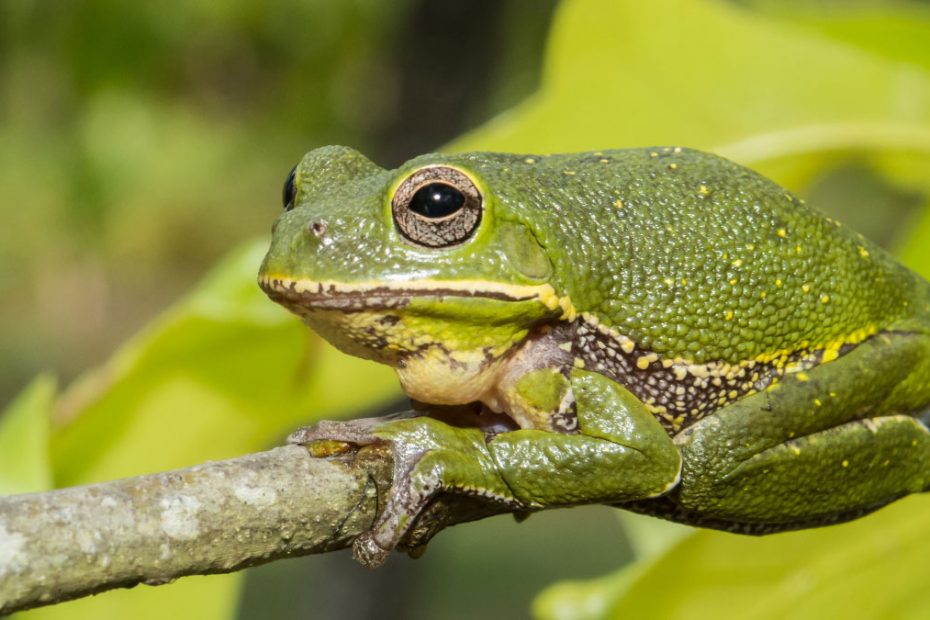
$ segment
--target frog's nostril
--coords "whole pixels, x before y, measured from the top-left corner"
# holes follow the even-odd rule
[[[323,236],[326,233],[328,226],[325,220],[317,220],[310,223],[308,227],[308,231],[315,236],[319,238]]]

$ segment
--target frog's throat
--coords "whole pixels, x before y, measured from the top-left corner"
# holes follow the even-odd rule
[[[322,337],[341,350],[352,355],[385,363],[395,368],[403,388],[412,398],[433,404],[459,404],[487,400],[494,391],[500,369],[507,356],[526,336],[531,325],[546,318],[574,319],[577,314],[567,297],[559,297],[551,285],[516,285],[474,280],[428,280],[348,283],[303,280],[266,275],[258,281],[269,297],[300,316]]]
[[[292,309],[297,308],[327,310],[337,310],[345,312],[398,308],[408,304],[411,299],[417,297],[476,297],[509,301],[538,301],[551,311],[562,310],[562,319],[572,321],[577,313],[568,296],[559,296],[550,284],[522,285],[480,280],[438,280],[428,279],[397,281],[377,281],[348,283],[322,280],[296,279],[278,275],[262,275],[258,281],[260,287],[275,301]]]

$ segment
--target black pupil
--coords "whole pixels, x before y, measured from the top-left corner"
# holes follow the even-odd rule
[[[465,202],[465,195],[455,187],[442,183],[430,183],[417,190],[410,201],[409,210],[428,218],[441,218],[454,213],[462,208]]]
[[[296,197],[295,177],[296,171],[296,165],[290,172],[285,182],[282,195],[283,204],[286,211],[294,207],[294,201]]]

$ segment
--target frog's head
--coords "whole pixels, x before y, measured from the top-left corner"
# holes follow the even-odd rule
[[[284,188],[285,213],[274,224],[272,244],[261,267],[259,283],[269,296],[300,316],[329,342],[349,353],[392,365],[409,395],[426,402],[454,404],[483,399],[493,387],[502,358],[538,323],[562,316],[567,310],[549,282],[552,266],[544,248],[494,190],[506,184],[507,156],[485,154],[420,156],[394,171],[380,168],[355,151],[344,147],[328,147],[309,152],[290,174]]]

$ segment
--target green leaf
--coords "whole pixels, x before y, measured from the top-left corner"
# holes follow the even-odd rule
[[[911,63],[930,70],[930,8],[917,1],[886,0],[877,4],[870,1],[829,0],[813,3],[806,0],[756,0],[749,3],[770,15],[785,19],[829,37],[895,61]]]
[[[836,526],[757,538],[704,530],[691,535],[642,570],[619,601],[607,610],[603,617],[629,618],[700,619],[734,615],[747,620],[847,618],[927,618],[925,576],[930,568],[930,497],[924,495],[908,497],[867,518]]]
[[[919,65],[896,62],[807,30],[719,0],[658,0],[646,2],[595,0],[578,0],[561,4],[549,45],[542,89],[535,98],[454,143],[452,148],[533,152],[558,152],[654,145],[684,145],[720,153],[752,167],[799,191],[818,174],[851,158],[905,157],[912,167],[907,180],[924,188],[930,186],[930,178],[917,173],[930,167],[930,74]]]
[[[898,255],[903,263],[926,279],[930,279],[930,202],[929,200],[920,217],[916,219],[911,228],[912,232],[898,251]]]
[[[52,478],[48,452],[48,431],[51,408],[56,392],[55,381],[48,377],[40,377],[27,387],[7,408],[0,416],[0,495],[43,491],[52,488]]]

